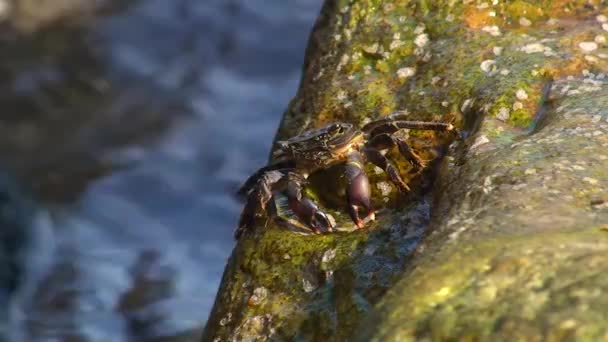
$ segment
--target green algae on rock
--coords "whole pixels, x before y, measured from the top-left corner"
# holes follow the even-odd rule
[[[607,290],[601,260],[608,247],[608,235],[601,229],[608,221],[608,206],[596,199],[606,195],[608,160],[608,113],[605,109],[608,50],[603,37],[608,29],[605,7],[598,1],[382,1],[363,0],[357,1],[326,1],[311,36],[300,89],[287,110],[276,138],[281,139],[335,120],[361,124],[397,109],[408,110],[415,119],[452,121],[461,126],[470,136],[453,149],[441,166],[434,189],[435,198],[415,192],[409,197],[382,197],[383,186],[375,187],[374,201],[386,210],[367,231],[320,236],[302,236],[279,230],[270,222],[256,235],[240,242],[231,257],[203,339],[210,341],[241,340],[350,340],[357,337],[379,341],[466,339],[565,339],[606,337],[601,292]],[[431,159],[448,142],[435,135],[410,134],[425,159]],[[424,241],[411,259],[411,253],[431,219]],[[345,216],[337,214],[339,223],[345,224]],[[425,175],[427,184],[434,174]]]

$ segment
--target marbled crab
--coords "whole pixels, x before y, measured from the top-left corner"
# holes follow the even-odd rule
[[[287,140],[277,142],[277,148],[273,154],[275,162],[261,168],[248,178],[237,194],[246,197],[246,203],[240,218],[239,226],[235,233],[237,239],[244,233],[252,229],[256,216],[266,211],[267,205],[275,192],[284,191],[288,200],[289,207],[302,223],[308,226],[316,233],[332,231],[335,223],[315,202],[303,194],[303,189],[307,182],[308,176],[314,172],[341,163],[345,165],[344,172],[347,182],[346,194],[349,214],[356,226],[363,229],[365,217],[374,220],[375,212],[371,205],[369,180],[364,171],[364,163],[369,162],[381,168],[400,191],[408,191],[409,187],[402,179],[398,170],[381,151],[397,147],[401,155],[411,163],[414,170],[421,170],[425,166],[424,162],[403,139],[392,135],[401,129],[432,130],[446,132],[456,131],[451,123],[404,120],[407,113],[397,112],[369,123],[360,129],[349,123],[338,122],[316,129],[310,130]],[[360,207],[366,211],[366,216],[361,218],[359,212]]]

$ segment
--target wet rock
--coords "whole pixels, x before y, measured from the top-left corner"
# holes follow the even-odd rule
[[[414,190],[410,198],[392,194],[387,204],[381,204],[381,193],[374,193],[375,205],[385,210],[365,231],[321,236],[300,236],[286,232],[272,223],[260,224],[259,233],[239,242],[229,262],[203,340],[230,339],[238,329],[241,339],[255,338],[261,329],[241,330],[254,317],[273,316],[264,328],[264,339],[272,328],[277,339],[389,341],[464,339],[603,339],[608,333],[603,320],[608,286],[605,275],[608,244],[605,228],[608,216],[605,206],[594,204],[604,197],[608,183],[608,125],[605,47],[586,43],[603,30],[596,18],[606,12],[605,5],[587,6],[581,3],[566,8],[556,3],[542,9],[533,2],[489,3],[482,7],[473,2],[423,1],[407,6],[375,6],[373,2],[361,0],[342,8],[338,1],[327,1],[312,33],[300,90],[285,114],[277,140],[336,119],[360,124],[398,109],[412,113],[412,119],[450,120],[463,129],[464,139],[453,144],[444,160],[421,179],[408,179]],[[434,159],[450,141],[434,135],[409,137],[424,159]],[[245,307],[250,291],[261,285],[270,291],[265,303],[254,308]],[[387,54],[380,58],[356,54],[371,42],[378,43]],[[331,278],[321,271],[325,251],[335,250]],[[321,198],[334,191],[330,179],[322,191],[310,189]],[[416,73],[400,78],[397,71],[416,65]],[[346,224],[340,205],[335,205],[337,224]],[[422,48],[415,37],[428,30],[428,39]],[[356,94],[345,107],[338,94]],[[433,197],[424,195],[422,184],[432,184]],[[315,278],[317,287],[303,289],[301,283]],[[403,44],[390,50],[395,31]],[[230,312],[232,321],[218,324]],[[382,174],[372,176],[372,182],[382,181]],[[348,39],[335,41],[337,34]],[[417,245],[424,231],[424,243]],[[280,257],[289,252],[290,260]]]
[[[27,262],[26,257],[32,242],[33,224],[36,208],[32,199],[18,184],[16,179],[3,170],[0,174],[0,339],[8,341],[10,334],[10,325],[9,321],[10,313],[10,299],[19,289],[27,272]]]
[[[0,67],[0,106],[5,109],[0,117],[0,161],[41,199],[56,202],[72,201],[78,198],[90,182],[111,172],[133,165],[137,158],[130,157],[128,151],[149,144],[166,131],[187,112],[179,96],[163,89],[141,76],[126,72],[116,72],[104,39],[92,39],[93,32],[77,28],[53,28],[22,37],[0,37],[0,49],[5,52]]]
[[[65,25],[78,23],[83,24],[89,24],[92,18],[100,13],[124,7],[135,2],[135,0],[106,0],[98,1],[76,0],[59,0],[49,1],[27,0],[0,0],[0,22],[7,22],[20,33],[30,33],[56,25]]]

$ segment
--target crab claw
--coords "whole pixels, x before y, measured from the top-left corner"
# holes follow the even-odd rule
[[[332,219],[330,219],[329,215],[320,210],[318,206],[309,198],[302,196],[300,200],[290,199],[289,204],[290,208],[299,219],[312,228],[313,231],[318,234],[324,232],[332,232],[335,225]]]
[[[316,229],[321,229],[324,231],[328,232],[332,232],[335,225],[335,222],[331,216],[327,214],[322,211],[317,210],[314,215],[312,226],[317,227]]]
[[[363,162],[359,153],[354,153],[349,156],[349,160],[346,165],[345,172],[348,183],[347,190],[348,209],[352,220],[358,228],[364,228],[364,219],[361,219],[359,215],[359,208],[362,207],[367,211],[367,215],[371,220],[375,219],[375,213],[371,205],[371,199],[370,201],[371,192],[368,178],[363,169]]]

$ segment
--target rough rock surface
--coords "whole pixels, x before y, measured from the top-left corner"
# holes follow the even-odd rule
[[[598,1],[327,1],[312,33],[301,88],[286,113],[278,137],[285,137],[329,121],[342,120],[360,124],[398,109],[407,109],[415,119],[453,121],[467,133],[467,138],[453,144],[446,158],[424,175],[411,180],[414,190],[407,196],[374,194],[374,202],[386,208],[366,231],[319,236],[303,236],[286,232],[271,221],[261,222],[256,234],[241,241],[229,261],[217,301],[204,335],[204,341],[284,339],[390,341],[458,339],[597,340],[607,337],[605,258],[608,252],[608,121],[606,76],[608,56],[606,42],[608,9]],[[437,134],[411,134],[409,139],[427,160],[440,155],[448,141]],[[322,198],[334,192],[330,171],[313,184],[311,192]],[[349,225],[334,197],[323,202],[336,207],[339,225]],[[370,170],[374,184],[384,179]]]

